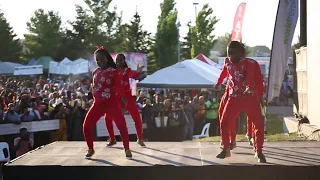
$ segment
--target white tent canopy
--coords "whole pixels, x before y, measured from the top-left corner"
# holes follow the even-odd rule
[[[216,83],[220,73],[220,70],[208,64],[196,59],[191,60],[186,60],[182,62],[173,65],[160,70],[145,78],[145,79],[138,83],[137,87],[158,88],[212,88],[215,83]]]
[[[14,73],[14,69],[15,67],[19,67],[24,66],[24,65],[16,63],[8,62],[0,62],[0,74],[12,74]]]
[[[88,60],[82,59],[84,58],[80,58],[78,59],[73,61],[72,63],[73,65],[77,64],[88,63]]]
[[[68,64],[72,63],[72,61],[66,57],[59,63],[62,64]]]

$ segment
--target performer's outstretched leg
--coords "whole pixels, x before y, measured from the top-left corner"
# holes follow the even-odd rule
[[[115,145],[117,143],[115,137],[113,123],[111,122],[113,122],[112,118],[110,118],[106,113],[104,117],[106,127],[109,135],[109,139],[107,145],[109,147]]]
[[[116,125],[119,130],[121,138],[122,138],[123,144],[125,151],[125,153],[127,158],[131,158],[132,156],[131,152],[129,148],[129,136],[127,127],[125,118],[124,117],[122,110],[114,105],[112,106],[106,107],[106,112],[108,117],[109,116],[112,120],[113,118]]]
[[[217,158],[219,158],[223,159],[231,156],[230,149],[230,133],[231,127],[234,122],[239,115],[242,109],[243,99],[239,98],[229,98],[225,106],[224,110],[220,124],[220,133],[222,138],[223,150],[217,156]]]
[[[247,120],[247,131],[246,136],[248,140],[250,145],[253,146],[254,142],[253,133],[253,124],[251,119],[246,116]]]
[[[264,122],[262,116],[259,102],[256,96],[252,96],[247,98],[247,106],[244,106],[244,110],[250,122],[251,120],[253,124],[254,139],[254,146],[256,150],[256,152],[255,157],[259,159],[259,162],[266,162],[266,160],[262,152],[263,145],[264,141]]]
[[[227,91],[226,91],[221,98],[219,105],[218,114],[219,120],[221,125],[222,116],[225,106],[225,105],[227,101],[225,100],[227,95]],[[220,144],[222,146],[223,146],[222,142],[222,138]],[[231,137],[230,138],[231,140]]]
[[[126,109],[130,114],[135,124],[136,131],[138,140],[137,143],[144,147],[145,145],[143,141],[143,137],[142,132],[143,134],[142,122],[140,114],[136,103],[133,98],[134,97],[127,97],[127,102]]]
[[[231,121],[232,122],[230,130],[230,150],[234,150],[232,149],[236,148],[236,141],[237,127],[236,129],[237,125],[237,121],[238,117],[236,119]]]
[[[86,115],[83,125],[83,131],[84,135],[88,148],[87,154],[86,154],[85,158],[91,158],[94,153],[93,142],[93,132],[94,127],[99,119],[102,117],[105,112],[103,106],[104,105],[93,103],[92,107],[91,107]]]

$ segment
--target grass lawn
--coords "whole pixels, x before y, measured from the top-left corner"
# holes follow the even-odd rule
[[[267,123],[267,133],[265,136],[265,141],[273,142],[278,141],[301,141],[306,139],[299,137],[295,134],[287,134],[283,133],[283,121],[282,117],[275,115],[271,115],[273,116],[268,116]],[[220,136],[214,136],[216,137],[211,137],[199,139],[198,139],[194,141],[207,142],[220,142]],[[247,141],[245,134],[238,134],[236,138],[236,141],[240,142],[243,141]]]

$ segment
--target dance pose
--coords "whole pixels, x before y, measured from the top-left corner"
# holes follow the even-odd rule
[[[118,54],[116,57],[116,64],[118,69],[117,71],[119,74],[121,80],[121,84],[124,91],[123,97],[127,100],[126,103],[121,104],[122,108],[124,108],[129,112],[132,117],[133,121],[134,121],[137,134],[137,139],[138,144],[144,147],[145,147],[142,134],[143,132],[141,116],[136,103],[133,97],[132,96],[130,87],[129,78],[136,78],[141,72],[143,68],[143,65],[142,67],[138,67],[137,72],[133,72],[128,66],[125,60],[125,56],[122,54]],[[114,130],[112,122],[112,117],[105,115],[105,121],[107,129],[109,134],[109,138],[107,146],[112,146],[116,144],[116,138],[115,140]],[[119,98],[120,100],[121,96],[119,93]]]
[[[225,91],[221,99],[220,104],[218,111],[219,119],[221,124],[222,116],[228,97],[229,97],[229,91],[228,84],[226,84]],[[230,142],[230,150],[234,150],[232,149],[236,148],[236,120],[231,121],[233,122],[235,122],[231,125],[229,134]],[[220,89],[221,88],[220,86],[225,78],[227,78],[228,73],[227,70],[226,66],[224,66],[221,72],[216,85],[215,86],[216,89]],[[223,146],[222,141],[221,139],[220,145]],[[226,62],[226,59],[225,60]]]
[[[237,41],[231,41],[228,45],[227,51],[228,53],[228,58],[226,58],[225,67],[227,69],[228,85],[228,92],[229,96],[224,108],[220,125],[220,133],[222,138],[223,150],[215,157],[223,159],[231,156],[230,147],[230,131],[234,122],[239,115],[242,110],[246,113],[248,119],[253,123],[254,135],[254,146],[256,150],[255,156],[259,162],[267,162],[262,152],[263,145],[264,139],[264,125],[261,112],[259,98],[257,94],[256,89],[259,85],[256,81],[254,76],[256,71],[255,61],[251,59],[245,57],[245,49],[241,43]]]
[[[256,84],[255,89],[260,102],[264,101],[263,100],[264,88],[263,83],[260,83],[264,81],[263,80],[262,74],[260,69],[260,65],[256,61],[252,60],[254,64],[254,71],[255,69],[254,75]],[[230,128],[230,150],[236,148],[236,120],[232,120],[233,123]],[[225,92],[221,99],[218,114],[219,112],[219,120],[221,120],[223,111],[228,98],[228,93],[229,89],[228,88],[228,83],[226,86]],[[248,140],[250,145],[253,146],[254,144],[254,140],[253,136],[254,134],[252,130],[252,125],[253,125],[250,118],[247,118],[247,131],[246,136]],[[217,82],[216,88],[220,88],[220,86],[225,78],[227,77],[227,73],[228,73],[226,66],[224,66],[221,72]],[[226,57],[225,62],[227,59]],[[222,141],[221,144],[222,146]]]
[[[119,100],[117,95],[116,97],[116,92],[119,94],[124,94],[122,87],[120,83],[120,79],[119,75],[116,70],[116,65],[113,60],[109,53],[102,47],[98,47],[94,54],[95,59],[97,63],[98,67],[93,73],[93,83],[92,92],[94,99],[93,104],[86,115],[83,125],[83,131],[84,135],[88,148],[87,155],[86,153],[85,158],[91,158],[95,153],[93,145],[93,134],[92,132],[96,123],[102,116],[106,114],[112,118],[115,122],[119,130],[122,139],[126,157],[131,159],[132,155],[129,146],[129,137],[125,119],[122,112]],[[123,97],[122,101],[126,101]]]

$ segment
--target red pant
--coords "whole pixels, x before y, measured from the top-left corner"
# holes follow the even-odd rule
[[[236,136],[237,130],[236,126],[237,124],[237,120],[233,120],[232,122],[233,122],[230,128],[230,132],[229,137],[231,141],[232,142],[236,141]],[[226,101],[224,101],[225,98],[227,94],[227,92],[225,92],[221,99],[218,112],[219,116],[219,120],[221,121],[223,112],[224,110],[225,104],[226,106]],[[253,135],[252,129],[253,123],[252,125],[251,118],[250,120],[247,116],[247,134],[245,135],[250,136],[252,137]]]
[[[93,149],[93,134],[92,132],[98,120],[105,114],[106,114],[114,119],[118,129],[119,129],[120,133],[123,143],[123,145],[125,149],[129,149],[129,137],[128,130],[126,124],[126,122],[120,107],[117,103],[108,104],[102,103],[93,103],[93,104],[86,115],[83,125],[83,131],[86,142],[89,149]]]
[[[228,92],[226,91],[222,97],[220,102],[218,112],[220,122],[221,124],[222,116],[223,112],[227,101],[225,99],[227,95]],[[231,122],[234,122],[231,127],[230,130],[230,132],[229,137],[232,142],[234,142],[236,139],[236,120],[235,120]]]
[[[247,116],[247,119],[252,122],[253,126],[252,128],[254,129],[253,134],[255,143],[255,147],[258,152],[263,150],[262,149],[264,140],[264,123],[262,117],[260,106],[259,102],[256,96],[249,96],[251,97],[243,98],[237,98],[233,97],[229,98],[226,104],[224,110],[220,124],[220,132],[222,137],[222,141],[224,148],[230,148],[230,143],[229,145],[230,139],[230,130],[231,132],[233,127],[234,129],[236,123],[235,122],[241,111],[245,112]]]
[[[127,105],[125,106],[121,103],[122,108],[124,108],[129,112],[132,117],[133,121],[134,121],[138,139],[142,139],[143,138],[142,133],[143,132],[142,123],[141,117],[136,103],[130,93],[125,97],[127,101]],[[105,119],[105,123],[109,134],[109,138],[112,140],[115,140],[114,130],[112,122],[113,118],[109,116],[105,115],[104,117]]]
[[[231,141],[235,141],[236,137],[236,132],[237,130],[236,125],[237,127],[237,122],[236,120],[231,122],[234,123],[231,126],[230,133],[230,137]],[[247,131],[246,135],[252,137],[254,136],[254,134],[252,130],[253,128],[253,124],[251,119],[247,117]]]

